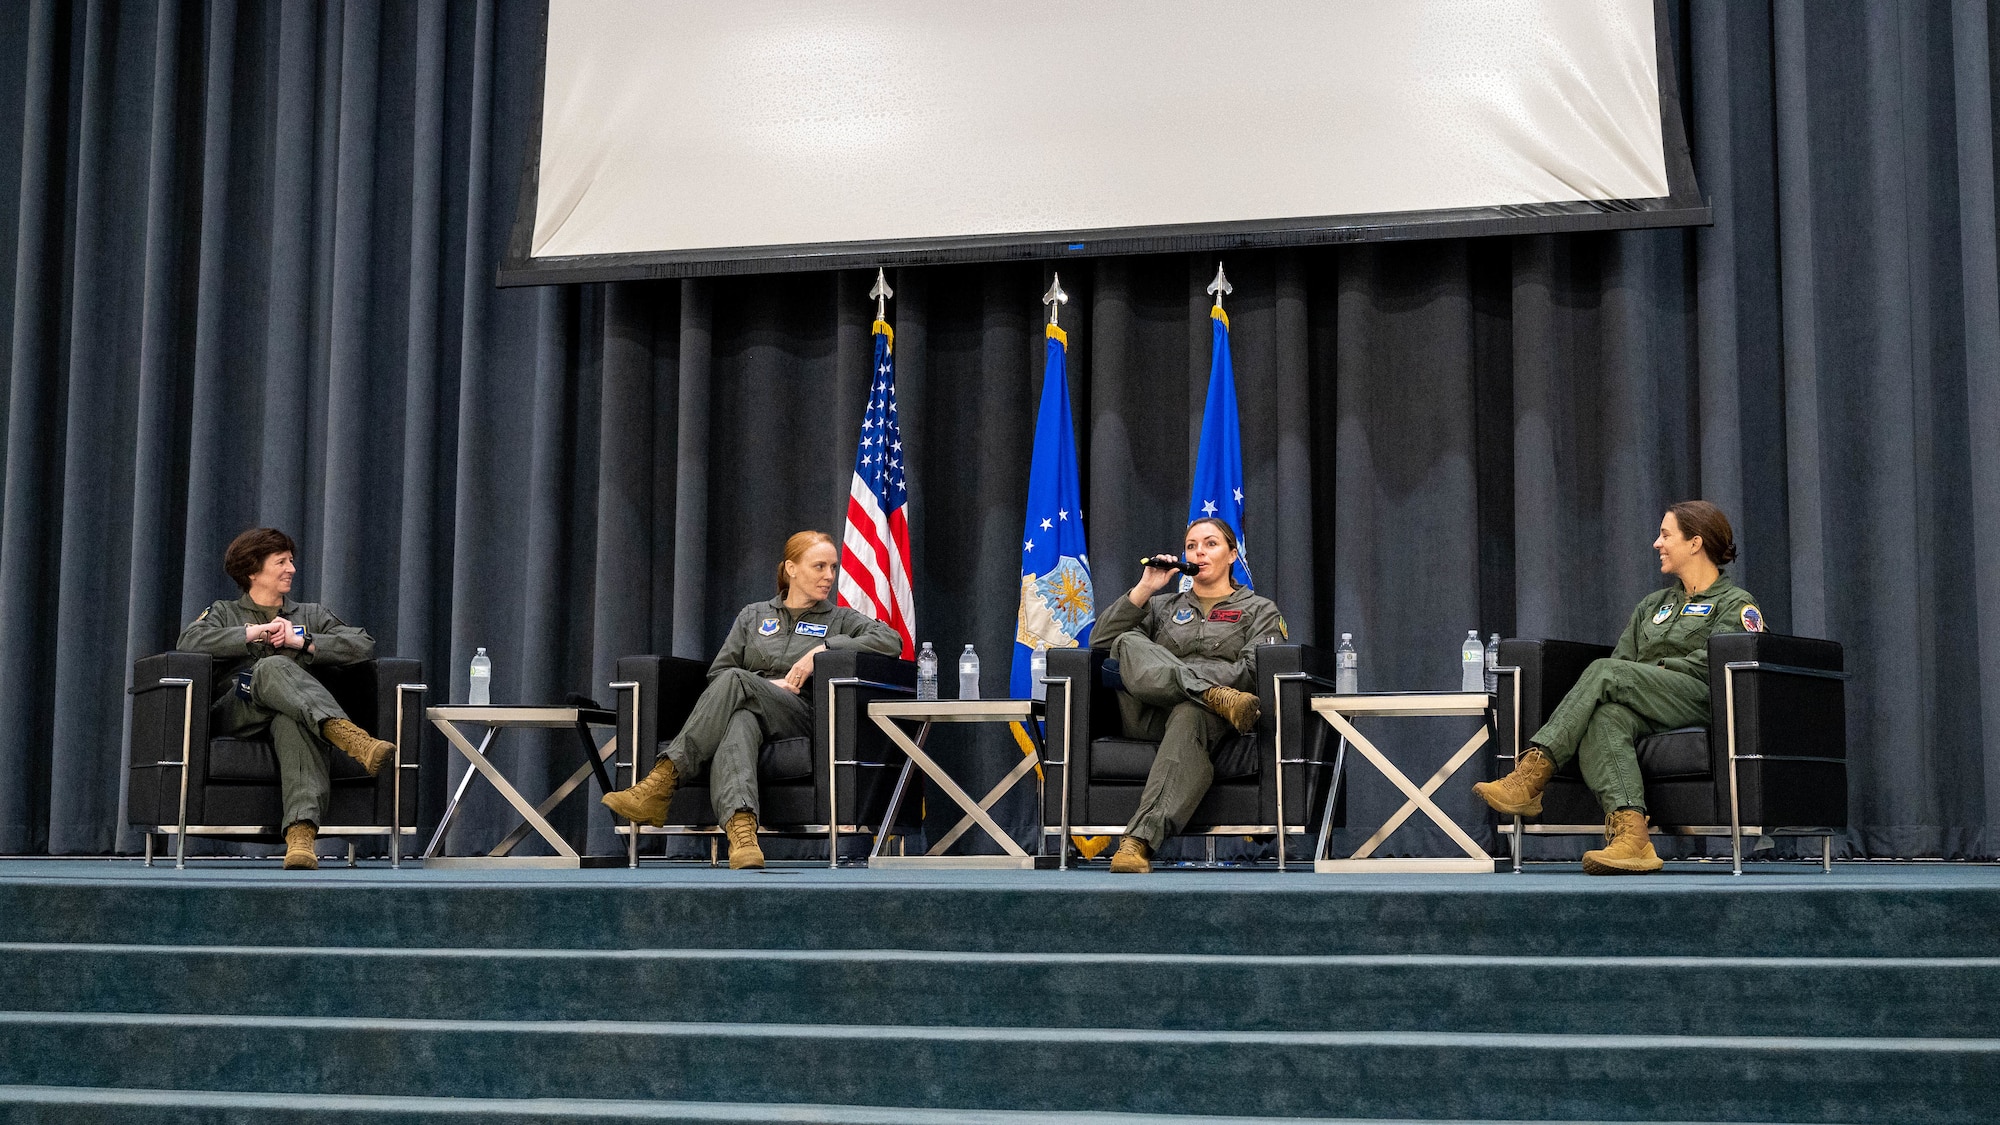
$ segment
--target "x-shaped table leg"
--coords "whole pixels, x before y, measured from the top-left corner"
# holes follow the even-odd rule
[[[574,860],[580,856],[553,828],[535,806],[531,805],[488,759],[483,750],[492,742],[492,729],[477,748],[448,720],[438,719],[433,722],[460,753],[489,781],[535,831],[561,856]],[[470,774],[460,785],[461,796]],[[591,767],[585,766],[581,774],[587,775]],[[571,789],[580,777],[572,777]],[[496,851],[492,855],[505,855],[504,851]],[[438,832],[441,838],[443,825]]]
[[[904,753],[913,761],[957,804],[966,811],[967,817],[982,828],[1011,856],[1025,859],[1029,856],[990,815],[984,806],[978,804],[914,741],[889,717],[877,715],[870,717]],[[942,842],[926,854],[941,855]],[[1035,759],[1028,758],[1025,764],[1031,767]],[[1026,772],[1023,767],[1017,767],[1016,773]],[[959,830],[954,828],[954,838]]]
[[[1021,761],[990,790],[979,802],[980,809],[989,810],[1003,796],[1039,764],[1039,754],[1024,754]],[[961,818],[959,822],[933,846],[927,854],[941,854],[966,831],[974,824],[972,816],[968,815]]]
[[[588,760],[536,806],[536,810],[544,818],[590,776],[594,769],[602,775],[604,762],[609,760],[617,751],[617,739],[615,733],[602,748],[595,749],[595,761]],[[513,830],[489,855],[499,857],[508,855],[531,831],[531,825],[525,821]]]
[[[1489,733],[1483,725],[1420,789],[1397,767],[1355,728],[1347,716],[1335,711],[1324,712],[1327,720],[1344,735],[1350,744],[1381,771],[1409,799],[1350,858],[1365,859],[1416,810],[1420,809],[1464,850],[1469,857],[1489,862],[1491,857],[1432,801],[1430,796],[1488,741]]]

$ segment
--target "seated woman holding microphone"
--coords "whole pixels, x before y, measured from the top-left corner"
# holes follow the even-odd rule
[[[1710,713],[1707,643],[1713,633],[1764,631],[1764,622],[1752,596],[1731,582],[1722,567],[1737,557],[1730,522],[1714,504],[1699,500],[1674,503],[1664,514],[1654,546],[1661,572],[1675,580],[1639,602],[1610,657],[1594,661],[1528,743],[1509,776],[1473,785],[1474,792],[1502,815],[1538,816],[1542,810],[1542,793],[1552,775],[1574,760],[1605,812],[1606,847],[1582,855],[1584,872],[1595,875],[1652,873],[1664,867],[1649,839],[1644,783],[1636,750],[1637,739],[1670,729],[1707,724]]]
[[[739,613],[709,671],[709,681],[684,724],[643,781],[603,797],[602,803],[625,819],[662,827],[678,780],[708,766],[713,809],[729,840],[730,868],[762,868],[765,859],[757,841],[758,819],[757,756],[766,739],[808,736],[812,710],[802,695],[819,651],[851,648],[893,656],[903,652],[902,637],[891,627],[829,600],[838,570],[839,552],[828,534],[809,530],[790,535],[777,571],[777,597],[747,605]]]
[[[1239,553],[1235,533],[1221,519],[1203,518],[1188,525],[1185,542],[1185,568],[1169,554],[1148,559],[1138,583],[1127,594],[1112,601],[1095,623],[1092,645],[1115,658],[1122,683],[1117,698],[1125,735],[1159,742],[1139,803],[1110,865],[1114,873],[1150,872],[1152,853],[1189,821],[1214,779],[1210,755],[1232,729],[1247,733],[1257,724],[1262,709],[1255,691],[1256,644],[1288,635],[1276,605],[1233,581],[1232,570]],[[1154,597],[1185,569],[1193,575],[1192,588],[1166,597]]]

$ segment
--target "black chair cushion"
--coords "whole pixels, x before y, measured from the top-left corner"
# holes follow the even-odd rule
[[[1688,778],[1707,778],[1712,773],[1707,730],[1702,727],[1686,727],[1663,732],[1640,740],[1636,747],[1642,775],[1647,779]]]
[[[267,739],[225,738],[212,739],[210,743],[208,775],[214,781],[276,783],[279,779],[275,751]],[[367,779],[368,775],[358,762],[342,752],[334,751],[328,755],[330,777],[336,781]]]
[[[809,780],[813,777],[812,744],[810,738],[793,738],[767,741],[760,749],[758,760],[758,778],[764,781],[786,781]]]
[[[1157,751],[1158,743],[1124,738],[1107,738],[1092,740],[1090,756],[1090,775],[1092,781],[1145,782]],[[1215,781],[1219,782],[1257,776],[1258,768],[1258,738],[1253,734],[1247,736],[1233,735],[1222,742],[1211,755]]]

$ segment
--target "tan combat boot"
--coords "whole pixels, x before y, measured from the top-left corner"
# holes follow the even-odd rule
[[[1115,873],[1149,873],[1152,869],[1147,846],[1134,836],[1127,835],[1122,838],[1110,864],[1110,870]]]
[[[1647,817],[1641,810],[1626,808],[1611,813],[1606,822],[1607,845],[1604,849],[1588,851],[1582,857],[1583,870],[1588,874],[1599,875],[1644,874],[1660,871],[1664,865],[1650,842]]]
[[[376,775],[383,763],[391,758],[396,746],[391,742],[375,738],[347,719],[336,718],[328,720],[321,725],[321,734],[332,745],[358,762],[370,776]]]
[[[619,816],[635,823],[646,823],[656,827],[664,826],[669,804],[677,784],[677,771],[671,759],[662,754],[649,774],[642,780],[629,788],[604,795],[600,802]]]
[[[1202,701],[1206,707],[1229,722],[1240,733],[1249,733],[1256,725],[1261,715],[1261,705],[1257,695],[1224,686],[1216,686],[1203,693]]]
[[[723,827],[730,844],[729,865],[732,870],[748,868],[762,869],[766,863],[757,839],[757,822],[753,814],[745,810],[739,810],[730,817]]]
[[[289,826],[285,831],[286,849],[283,866],[287,870],[316,870],[318,865],[315,849],[316,837],[316,826],[308,822],[300,821]]]
[[[1476,783],[1472,791],[1494,810],[1504,814],[1524,816],[1539,816],[1543,811],[1542,792],[1555,771],[1554,763],[1540,747],[1532,747],[1520,755],[1513,770],[1505,777],[1495,781]]]

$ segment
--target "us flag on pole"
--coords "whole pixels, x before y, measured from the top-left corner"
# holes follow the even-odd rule
[[[910,555],[905,461],[898,423],[894,381],[893,332],[886,320],[876,319],[873,326],[873,382],[862,424],[847,510],[838,583],[838,602],[894,627],[902,638],[904,660],[915,656],[913,597],[910,582]]]

